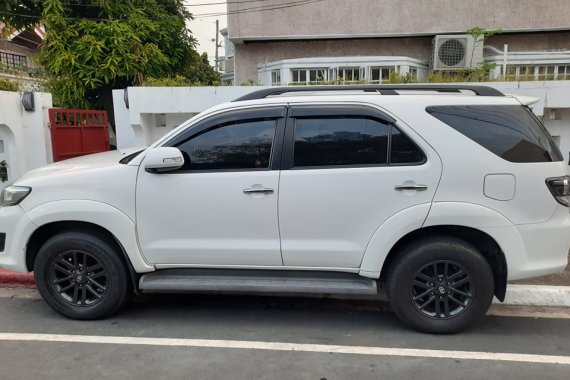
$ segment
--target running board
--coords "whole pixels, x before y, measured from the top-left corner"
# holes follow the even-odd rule
[[[233,270],[201,269],[165,269],[142,275],[139,282],[139,290],[153,292],[245,292],[278,293],[312,293],[335,294],[353,294],[366,295],[377,294],[377,280],[360,276],[355,274],[336,272],[293,271],[279,270]]]

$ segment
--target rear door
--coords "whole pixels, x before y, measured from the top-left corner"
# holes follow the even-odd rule
[[[279,220],[283,261],[285,266],[343,268],[358,268],[362,260],[367,244],[380,225],[397,212],[412,206],[431,202],[441,173],[440,161],[426,143],[407,127],[396,122],[377,108],[349,105],[321,105],[303,106],[299,105],[290,107],[286,130],[279,195]]]

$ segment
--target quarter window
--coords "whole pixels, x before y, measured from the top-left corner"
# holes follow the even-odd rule
[[[528,108],[514,105],[498,105],[494,106],[435,106],[427,108],[427,112],[462,134],[490,151],[506,160],[513,162],[538,162],[561,161],[562,157],[558,149],[553,142],[546,129]]]
[[[413,164],[423,162],[425,158],[423,153],[413,141],[395,127],[392,127],[391,135],[390,154],[390,164]]]
[[[269,165],[273,139],[275,134],[276,124],[276,119],[262,119],[264,120],[243,121],[221,125],[208,130],[177,145],[184,157],[185,163],[182,170],[232,170],[268,169]]]

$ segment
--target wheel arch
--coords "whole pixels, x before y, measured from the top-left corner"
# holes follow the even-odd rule
[[[127,268],[130,275],[130,279],[135,290],[138,291],[138,275],[135,270],[129,257],[120,241],[107,229],[96,224],[88,222],[72,220],[67,220],[48,223],[38,228],[33,232],[28,241],[25,254],[26,266],[28,271],[33,271],[37,255],[42,246],[52,237],[60,233],[72,231],[75,232],[82,232],[100,237],[110,244],[116,251],[121,253],[120,258]]]
[[[487,261],[492,269],[495,283],[495,295],[500,301],[504,300],[506,293],[508,270],[505,255],[501,248],[494,238],[482,231],[476,228],[457,225],[437,225],[422,228],[412,231],[400,238],[390,250],[383,264],[380,276],[381,280],[385,279],[386,274],[395,258],[397,258],[402,248],[411,243],[426,237],[441,236],[450,236],[461,239],[475,247],[483,256]]]
[[[40,205],[28,211],[27,216],[36,227],[27,240],[24,252],[27,269],[31,270],[38,250],[47,239],[55,233],[63,231],[87,231],[96,233],[109,239],[115,246],[136,273],[141,273],[153,271],[155,267],[146,262],[139,248],[135,224],[130,218],[113,206],[98,201],[62,200]]]

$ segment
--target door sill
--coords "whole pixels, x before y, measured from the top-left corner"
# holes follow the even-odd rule
[[[251,293],[290,293],[315,294],[377,295],[377,280],[350,273],[323,271],[287,271],[236,269],[183,269],[164,269],[142,275],[139,282],[139,289],[144,292],[228,292]]]

